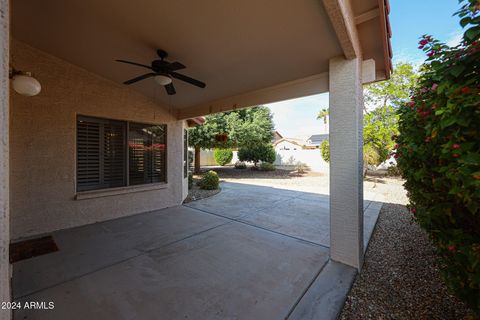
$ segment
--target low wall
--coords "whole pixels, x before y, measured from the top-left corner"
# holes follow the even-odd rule
[[[276,159],[274,163],[278,168],[293,169],[299,164],[303,164],[308,167],[311,171],[318,172],[328,172],[329,168],[329,164],[322,159],[320,149],[313,150],[276,150]],[[214,149],[209,150],[201,150],[201,161],[200,159],[201,166],[218,166],[214,158]],[[238,151],[233,151],[233,158],[230,164],[234,164],[238,159]]]
[[[315,149],[313,150],[276,150],[276,159],[274,163],[277,167],[291,169],[300,164],[307,166],[311,171],[318,172],[327,172],[329,169],[329,164],[322,159],[320,149]]]

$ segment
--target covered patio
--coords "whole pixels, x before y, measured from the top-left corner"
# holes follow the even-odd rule
[[[83,319],[87,318],[102,319],[154,318],[179,319],[335,319],[342,308],[343,302],[356,273],[357,269],[329,261],[328,195],[225,182],[219,195],[180,206],[60,231],[52,233],[60,251],[19,262],[14,265],[13,289],[15,301],[55,301],[55,310],[18,310],[14,315],[20,319]],[[382,202],[365,200],[365,245],[370,239]],[[250,203],[243,206],[237,204],[239,197]]]
[[[275,319],[312,311],[331,312],[329,295],[349,289],[343,281],[320,283],[318,279],[351,278],[361,269],[366,239],[364,235],[364,202],[362,180],[362,142],[363,84],[389,78],[391,69],[390,33],[387,0],[358,0],[246,1],[235,3],[220,1],[68,1],[52,0],[41,2],[0,0],[0,139],[0,300],[27,299],[39,301],[55,296],[55,310],[34,313],[36,318],[60,318],[66,314],[105,318],[145,318],[160,313],[172,318],[252,318]],[[256,222],[248,223],[221,213],[234,212],[240,203],[242,214],[254,214],[245,201],[232,202],[218,212],[180,206],[188,193],[186,151],[188,119],[209,114],[325,92],[330,93],[330,196],[318,202],[328,206],[309,208],[319,212],[318,235],[311,229],[315,242]],[[51,235],[60,251],[9,264],[9,243]],[[14,86],[18,75],[31,79],[31,72],[42,88],[32,97]],[[167,50],[169,67],[181,70],[180,75],[154,67],[163,63],[156,50]],[[121,83],[150,71],[140,82]],[[1,310],[1,320],[11,318],[10,310]],[[137,65],[120,64],[117,59],[135,61]],[[303,303],[308,296],[319,308]],[[201,80],[192,86],[185,76]],[[278,215],[293,213],[286,206]]]

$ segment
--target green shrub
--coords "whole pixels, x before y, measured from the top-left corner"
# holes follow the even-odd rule
[[[205,173],[201,179],[198,183],[198,185],[201,189],[210,190],[214,190],[218,189],[219,185],[219,179],[218,174],[214,171],[211,170],[206,173]]]
[[[276,154],[274,149],[271,144],[257,144],[257,145],[245,147],[240,148],[238,152],[238,157],[240,161],[248,161],[253,162],[256,168],[258,161],[273,163],[276,158]]]
[[[480,136],[480,46],[478,40],[480,33],[480,21],[478,13],[473,10],[474,0],[470,0],[459,12],[461,23],[467,29],[464,35],[464,42],[459,46],[451,48],[427,36],[422,37],[420,45],[428,55],[418,86],[410,101],[399,108],[400,123],[395,156],[403,176],[406,180],[405,186],[408,192],[411,203],[409,207],[415,220],[428,232],[440,259],[440,265],[448,287],[463,300],[480,316]]]
[[[235,169],[246,169],[247,167],[247,166],[244,162],[238,161],[235,164]]]
[[[260,169],[263,171],[274,171],[275,169],[275,165],[274,167],[273,163],[266,162],[262,162],[260,165]]]
[[[216,148],[214,152],[214,156],[215,160],[220,166],[224,166],[229,163],[230,163],[233,157],[233,153],[231,149],[224,149]]]
[[[193,174],[194,173],[190,172],[188,174],[188,189],[192,189],[193,185]]]
[[[328,163],[330,161],[330,157],[329,142],[328,140],[323,140],[320,146],[321,155],[324,160]]]

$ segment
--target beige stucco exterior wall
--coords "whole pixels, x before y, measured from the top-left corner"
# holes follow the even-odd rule
[[[10,234],[9,227],[9,152],[9,80],[8,76],[9,62],[9,0],[0,0],[0,302],[10,301],[10,279],[9,246]],[[5,320],[10,319],[11,315],[9,310],[0,309],[0,320]]]
[[[42,85],[42,92],[34,97],[27,97],[11,92],[10,150],[11,198],[11,230],[13,239],[96,222],[181,204],[185,195],[184,186],[186,181],[183,177],[183,134],[184,122],[176,120],[168,111],[142,95],[123,85],[114,83],[13,39],[11,53],[12,60],[17,69],[31,71]],[[168,182],[166,188],[144,191],[131,192],[119,195],[100,197],[75,201],[76,125],[77,114],[83,115],[158,124],[167,124],[168,128],[167,152]]]

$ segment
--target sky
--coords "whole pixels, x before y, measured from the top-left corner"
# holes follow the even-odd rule
[[[424,60],[424,53],[418,49],[418,40],[421,35],[428,34],[439,40],[451,45],[457,45],[461,39],[462,31],[458,23],[458,18],[452,15],[459,7],[457,0],[390,0],[390,22],[392,30],[392,39],[393,63],[408,62],[418,65]],[[297,99],[279,102],[266,105],[271,109],[276,129],[283,137],[305,138],[313,134],[326,133],[323,120],[317,120],[317,114],[323,108],[328,108],[328,93]]]

